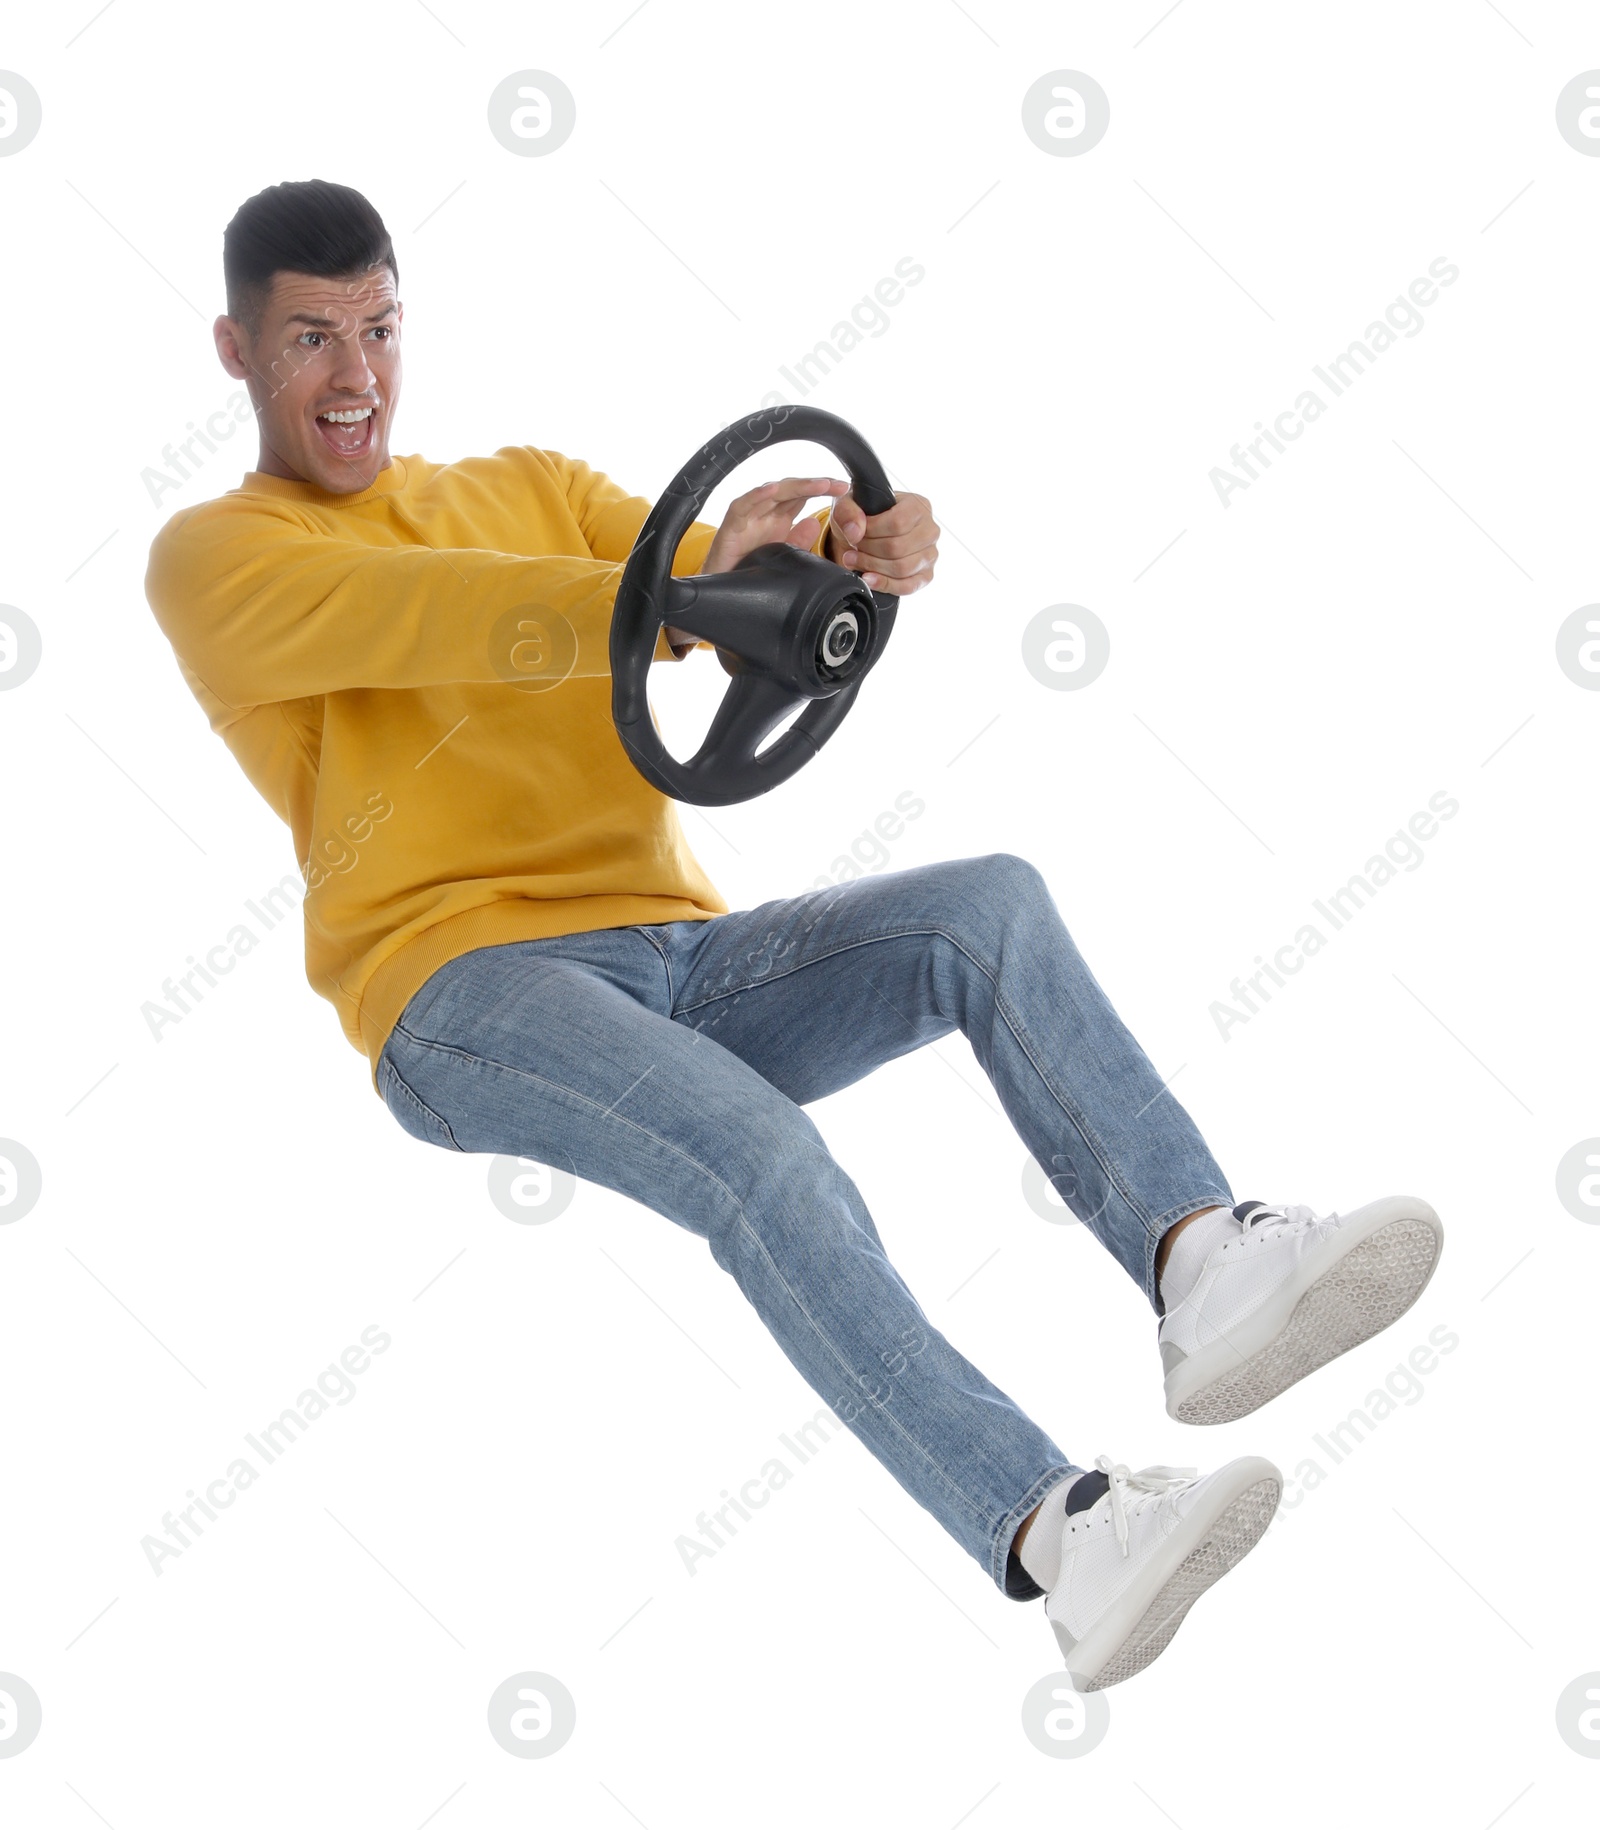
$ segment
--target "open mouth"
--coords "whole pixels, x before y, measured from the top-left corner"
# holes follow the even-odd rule
[[[323,440],[335,454],[347,459],[360,458],[370,451],[375,431],[376,411],[372,406],[333,410],[317,415],[316,423]]]

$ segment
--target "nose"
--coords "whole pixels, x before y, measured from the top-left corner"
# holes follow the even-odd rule
[[[335,359],[330,379],[334,387],[343,392],[368,395],[376,393],[376,379],[366,357],[359,338],[342,338],[337,341]]]

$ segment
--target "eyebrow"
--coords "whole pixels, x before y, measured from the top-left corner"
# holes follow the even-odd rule
[[[285,322],[287,324],[300,323],[317,329],[333,329],[339,320],[305,312],[297,312],[289,315]],[[375,323],[393,314],[396,308],[393,301],[382,309],[368,316],[363,322],[369,324]]]

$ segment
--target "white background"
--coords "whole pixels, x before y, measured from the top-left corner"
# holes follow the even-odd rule
[[[1596,160],[1556,133],[1556,94],[1600,58],[1592,10],[1549,0],[1417,4],[875,5],[807,12],[710,3],[521,8],[460,1],[280,9],[6,7],[0,59],[42,94],[44,131],[0,170],[6,435],[0,453],[0,595],[43,630],[39,673],[0,701],[6,875],[0,1129],[40,1159],[44,1197],[0,1237],[0,1662],[44,1699],[44,1733],[0,1774],[0,1813],[17,1825],[345,1822],[376,1826],[1018,1823],[1067,1809],[1182,1830],[1267,1821],[1557,1825],[1591,1814],[1600,1771],[1557,1737],[1557,1694],[1600,1662],[1593,1594],[1592,1288],[1600,1237],[1556,1200],[1557,1160],[1600,1127],[1593,1076],[1594,696],[1556,667],[1555,630],[1594,597]],[[1060,1661],[1038,1605],[1013,1605],[843,1432],[692,1578],[673,1545],[818,1405],[697,1239],[589,1184],[553,1224],[513,1225],[488,1200],[484,1157],[453,1158],[401,1134],[305,978],[291,921],[157,1044],[140,1007],[294,865],[289,841],[191,702],[141,592],[148,541],[172,510],[235,486],[256,455],[245,434],[157,507],[141,473],[235,390],[212,350],[223,224],[254,190],[317,175],[362,188],[397,239],[408,379],[392,449],[443,461],[520,442],[568,452],[652,497],[702,439],[755,404],[906,255],[927,275],[809,397],[855,423],[946,529],[937,584],[905,603],[889,655],[824,755],[770,799],[683,822],[732,907],[806,888],[906,789],[926,801],[888,868],[1005,849],[1035,861],[1094,970],[1227,1167],[1236,1194],[1342,1208],[1397,1190],[1432,1200],[1448,1228],[1442,1268],[1411,1315],[1251,1418],[1206,1434],[1166,1419],[1150,1308],[1082,1228],[1045,1224],[1022,1198],[1022,1152],[963,1040],[947,1039],[812,1109],[932,1319],[1076,1457],[1211,1465],[1245,1451],[1328,1468],[1141,1677],[1112,1691],[1106,1741],[1054,1762],[1023,1738],[1021,1697]],[[158,1579],[139,1545],[372,1323],[393,1341],[336,1407]],[[1442,789],[1461,811],[1271,1004],[1223,1040],[1209,1007]],[[1442,255],[1461,276],[1260,480],[1222,506],[1207,476]],[[494,1686],[527,1670],[555,1674],[577,1699],[577,1733],[552,1759],[511,1759],[484,1726]],[[556,72],[577,96],[576,133],[550,157],[515,158],[487,130],[490,91],[526,68]],[[1023,626],[1055,603],[1089,606],[1110,630],[1111,665],[1084,691],[1047,691],[1021,664]],[[1088,71],[1110,95],[1110,132],[1082,157],[1047,157],[1021,129],[1023,93],[1055,69]],[[1314,1446],[1440,1326],[1460,1342],[1338,1467]]]

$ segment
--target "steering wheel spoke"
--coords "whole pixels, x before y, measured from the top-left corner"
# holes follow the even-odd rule
[[[748,672],[733,675],[699,750],[685,766],[692,773],[709,781],[725,768],[742,766],[757,759],[758,749],[789,713],[806,701],[779,682],[759,673]]]
[[[661,624],[668,626],[687,627],[680,620],[683,616],[692,614],[692,607],[696,600],[697,587],[691,578],[682,578],[668,574],[660,594],[662,603]]]

